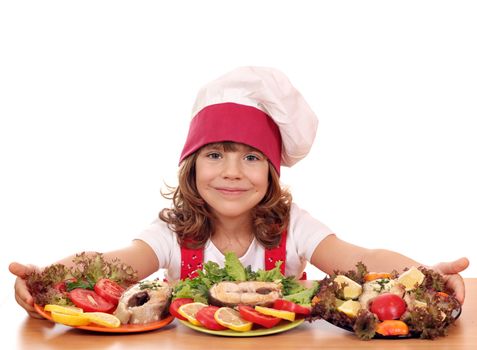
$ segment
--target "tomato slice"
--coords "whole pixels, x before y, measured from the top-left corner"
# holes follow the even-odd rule
[[[253,307],[245,305],[239,305],[238,308],[241,317],[247,321],[260,325],[266,328],[270,328],[276,326],[282,319],[271,316],[265,315],[256,311]]]
[[[310,315],[311,311],[311,309],[300,305],[290,301],[283,299],[277,299],[274,303],[273,308],[275,309],[288,311],[293,312],[297,314],[306,315],[304,316]]]
[[[215,320],[214,316],[215,312],[219,309],[219,307],[213,306],[209,306],[201,309],[196,313],[196,319],[206,328],[213,330],[223,330],[227,329],[227,328],[221,325]]]
[[[115,309],[115,305],[114,305],[103,298],[93,291],[81,288],[77,288],[69,292],[69,297],[74,304],[78,307],[83,309],[86,312],[104,312],[108,313],[113,311]]]
[[[173,316],[179,319],[183,320],[187,320],[186,318],[179,314],[178,310],[180,306],[190,303],[194,302],[195,301],[191,298],[177,298],[172,301],[169,308],[169,313]]]
[[[117,306],[119,300],[125,289],[117,283],[107,278],[103,278],[96,283],[94,287],[94,291],[100,296],[109,302]]]

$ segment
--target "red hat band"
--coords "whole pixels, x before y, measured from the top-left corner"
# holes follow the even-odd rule
[[[210,143],[229,141],[246,144],[257,149],[267,156],[276,171],[280,174],[280,168],[281,150],[282,144],[280,132],[274,121],[264,112],[254,107],[233,103],[220,103],[205,107],[193,118],[191,122],[187,139],[180,157],[180,162],[203,146]]]

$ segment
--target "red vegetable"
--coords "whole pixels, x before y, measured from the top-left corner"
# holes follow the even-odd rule
[[[100,296],[111,303],[117,306],[120,298],[125,289],[117,283],[111,280],[106,278],[102,278],[96,283],[94,287],[94,291]]]
[[[385,293],[378,296],[373,300],[371,304],[370,311],[377,315],[377,316],[381,321],[398,319],[406,310],[406,303],[402,298],[397,295],[390,293]]]
[[[270,328],[275,326],[282,320],[276,317],[265,315],[256,311],[253,307],[244,305],[239,305],[238,308],[241,317],[247,321],[260,325],[266,328]]]
[[[71,279],[67,279],[61,282],[56,283],[53,287],[53,288],[59,292],[64,293],[67,291],[67,286],[66,288],[67,283],[72,282],[77,282],[77,279],[75,278],[69,278]]]
[[[214,316],[215,312],[219,309],[219,307],[213,306],[209,306],[201,309],[196,313],[196,319],[206,328],[213,330],[223,330],[227,329],[227,328],[221,325],[215,320]]]
[[[188,320],[181,315],[178,312],[179,307],[185,304],[191,303],[195,301],[194,300],[190,298],[177,298],[172,301],[169,308],[169,313],[175,317],[182,320]]]
[[[283,299],[277,299],[274,303],[273,308],[275,309],[288,311],[293,312],[297,314],[301,314],[306,316],[310,314],[311,311],[310,308],[302,306],[293,302]]]
[[[78,307],[83,309],[86,312],[104,312],[108,313],[114,310],[115,306],[97,294],[93,291],[81,288],[77,288],[69,292],[69,297],[74,304]]]

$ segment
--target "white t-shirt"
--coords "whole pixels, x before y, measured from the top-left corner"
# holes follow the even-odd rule
[[[305,268],[306,262],[310,260],[315,249],[322,240],[332,232],[329,228],[314,218],[307,211],[300,209],[294,202],[291,207],[290,217],[290,221],[287,233],[286,256],[286,261],[285,272],[287,276],[293,275],[299,277]],[[181,252],[180,246],[177,241],[176,234],[168,228],[166,223],[157,218],[149,227],[139,234],[138,239],[143,241],[149,245],[154,251],[158,258],[160,264],[160,268],[167,270],[167,278],[170,280],[175,280],[180,278]],[[251,266],[252,270],[265,269],[264,262],[265,248],[255,239],[254,239],[245,254],[239,258],[240,262],[245,266]],[[204,248],[204,262],[213,261],[223,267],[224,263],[224,256],[209,239]]]

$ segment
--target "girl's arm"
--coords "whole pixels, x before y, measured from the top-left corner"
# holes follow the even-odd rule
[[[383,249],[368,249],[354,245],[339,239],[336,235],[328,235],[316,248],[311,259],[312,264],[327,274],[331,274],[336,270],[346,271],[354,269],[357,262],[361,261],[367,266],[368,271],[379,272],[389,272],[393,270],[402,271],[407,267],[424,265],[399,253]],[[441,273],[446,280],[448,286],[453,289],[456,294],[456,297],[462,304],[465,297],[465,288],[463,279],[458,273],[466,269],[469,264],[468,258],[461,258],[452,262],[440,263],[431,268]]]

